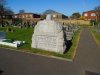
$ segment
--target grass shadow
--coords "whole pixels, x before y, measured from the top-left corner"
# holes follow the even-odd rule
[[[64,54],[68,52],[70,49],[72,45],[72,41],[70,40],[69,39],[66,43],[66,47],[67,47],[64,53]]]

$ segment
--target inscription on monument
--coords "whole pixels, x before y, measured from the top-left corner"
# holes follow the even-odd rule
[[[42,35],[38,35],[37,37],[36,35],[37,41],[37,47],[40,48],[49,47],[47,48],[52,49],[53,47],[53,49],[57,47],[57,42],[56,44],[57,41],[56,36],[48,36]]]

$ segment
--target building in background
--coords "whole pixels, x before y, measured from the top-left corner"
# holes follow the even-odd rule
[[[51,14],[52,18],[53,19],[62,19],[62,14],[58,13],[53,13]],[[47,15],[48,15],[48,14],[47,13]]]
[[[93,10],[89,11],[83,12],[82,16],[84,17],[84,20],[100,20],[100,16],[98,16],[98,12],[100,12],[100,10],[98,11]]]
[[[36,19],[40,19],[40,15],[32,13],[18,13],[20,14],[16,14],[15,13],[14,18],[24,19],[29,20]]]
[[[46,16],[49,14],[50,14],[52,19],[55,20],[68,19],[68,16],[67,16],[63,14],[50,9],[48,10],[47,10],[42,14]]]
[[[0,19],[12,19],[13,15],[14,14],[5,13],[1,15],[0,13]]]

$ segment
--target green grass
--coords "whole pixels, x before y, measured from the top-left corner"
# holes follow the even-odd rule
[[[3,40],[3,42],[13,43],[13,40],[11,39],[6,39],[8,40]]]
[[[31,46],[31,40],[34,29],[32,28],[22,28],[24,29],[9,27],[15,31],[13,32],[7,32],[7,27],[2,27],[4,28],[0,28],[0,31],[5,31],[6,33],[6,38],[9,39],[18,40],[22,41],[26,41],[26,44],[21,47],[22,48],[28,48],[28,50]]]
[[[7,28],[5,27],[0,27],[0,31],[6,31]]]
[[[34,29],[32,28],[25,29],[24,27],[24,29],[16,28],[11,28],[15,31],[13,32],[7,32],[7,39],[12,39],[17,40],[26,41],[26,44],[17,48],[17,50],[26,51],[26,52],[30,52],[34,53],[39,54],[50,56],[55,56],[69,59],[73,59],[73,58],[75,55],[76,49],[78,45],[79,38],[80,34],[80,30],[79,30],[76,32],[75,32],[72,42],[73,43],[71,47],[68,51],[67,53],[63,54],[61,54],[53,52],[46,51],[39,49],[31,48],[31,41],[33,40],[31,40]],[[2,29],[2,31],[6,31],[8,29],[6,28],[0,28],[0,32]]]
[[[32,33],[33,35],[33,29],[24,29],[14,28],[14,32],[7,32],[7,38],[18,40],[24,41],[23,40],[27,42],[27,43],[31,43]]]
[[[100,33],[99,33],[94,29],[92,28],[90,29],[93,36],[95,40],[97,45],[100,46]]]
[[[73,59],[75,55],[77,47],[79,42],[81,30],[78,30],[74,35],[72,42],[72,45],[68,52],[63,55],[69,59]]]

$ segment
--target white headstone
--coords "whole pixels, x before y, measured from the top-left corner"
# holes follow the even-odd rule
[[[62,25],[61,25],[58,23],[52,20],[51,19],[51,15],[47,15],[47,16],[46,20],[40,21],[39,21],[35,27],[33,36],[32,37],[32,42],[31,47],[33,48],[37,48],[49,51],[58,52],[58,53],[63,54],[66,48],[65,42],[64,39],[64,35]]]

